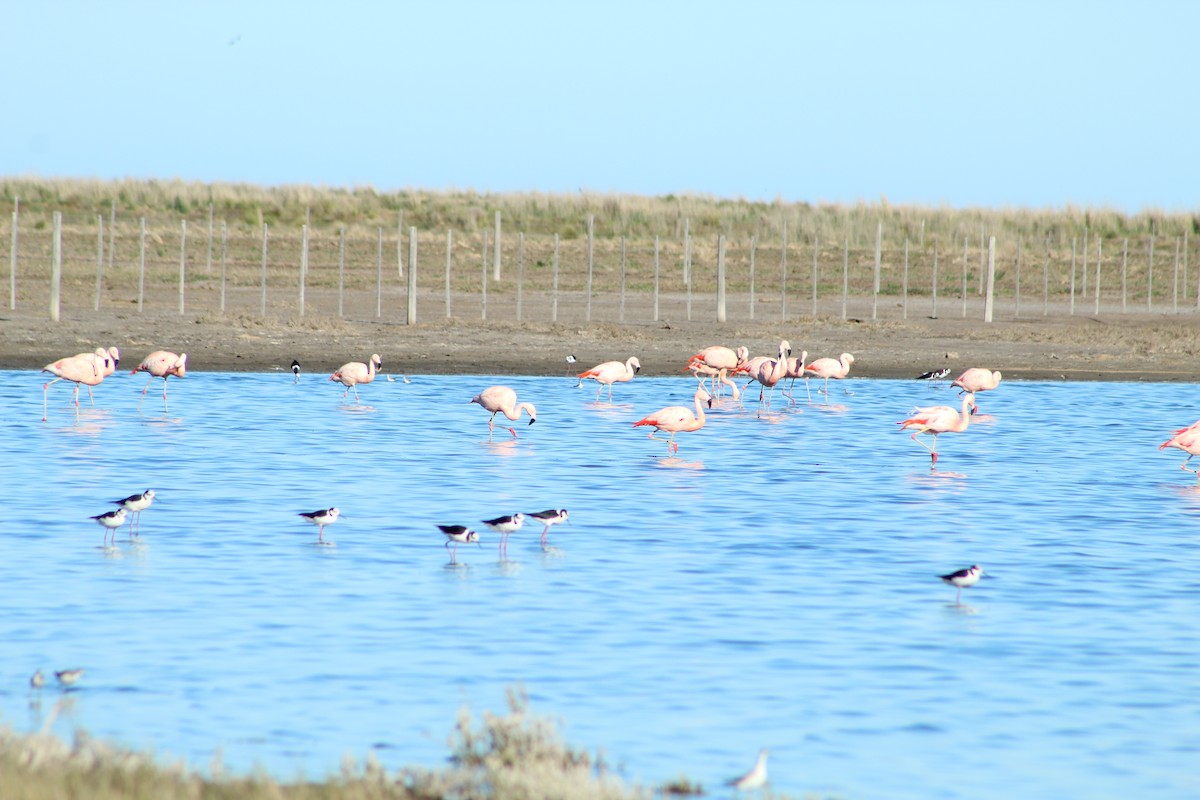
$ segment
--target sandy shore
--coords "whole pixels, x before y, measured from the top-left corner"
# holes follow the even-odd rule
[[[190,371],[270,371],[287,368],[296,358],[308,373],[330,372],[345,362],[380,353],[386,372],[419,374],[564,375],[567,355],[575,355],[580,370],[599,362],[638,356],[645,375],[677,375],[690,355],[709,344],[746,345],[753,354],[774,354],[780,339],[788,339],[797,355],[805,349],[812,358],[849,352],[856,356],[852,375],[863,377],[911,378],[926,370],[946,366],[953,372],[975,365],[1001,370],[1008,379],[1081,380],[1200,381],[1200,314],[1123,314],[1098,317],[1060,313],[1016,319],[1000,314],[991,325],[958,316],[901,320],[841,319],[839,313],[784,322],[691,322],[675,319],[624,324],[588,321],[562,313],[558,323],[444,319],[407,326],[400,319],[308,315],[288,318],[208,312],[180,314],[165,310],[171,305],[165,301],[142,313],[127,308],[63,309],[59,323],[51,322],[44,310],[0,310],[0,369],[38,369],[62,356],[116,344],[130,368],[153,349],[188,353]],[[540,316],[535,299],[529,301],[525,317]]]

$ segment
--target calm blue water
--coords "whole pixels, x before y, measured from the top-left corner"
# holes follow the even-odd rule
[[[595,391],[565,378],[415,377],[412,383],[378,381],[362,389],[363,406],[342,405],[341,388],[316,375],[202,373],[172,383],[167,416],[156,384],[137,413],[143,377],[112,376],[76,424],[61,383],[53,388],[50,422],[41,423],[41,375],[7,371],[0,382],[7,506],[0,577],[0,722],[37,729],[60,698],[69,698],[53,726],[67,737],[76,728],[206,768],[216,751],[235,770],[263,766],[281,778],[325,776],[347,755],[375,753],[389,767],[442,764],[458,709],[502,712],[506,687],[525,686],[534,712],[564,720],[567,741],[608,755],[631,781],[656,783],[685,773],[711,788],[749,767],[759,746],[772,748],[771,779],[776,791],[834,793],[851,798],[1196,797],[1200,787],[1200,493],[1178,450],[1156,451],[1169,432],[1200,417],[1196,385],[1007,382],[979,399],[984,420],[963,434],[941,436],[941,474],[930,474],[928,454],[895,426],[913,406],[956,402],[954,393],[914,382],[850,380],[834,385],[830,408],[806,406],[767,418],[727,405],[698,433],[680,434],[678,459],[629,423],[664,405],[691,403],[692,380],[642,378],[615,388],[616,406],[595,406]],[[453,569],[436,526],[553,507],[569,507],[573,524],[552,529],[552,552],[542,553],[534,525],[512,536],[508,563],[499,563],[495,536],[485,531],[483,547],[461,546]],[[468,398],[499,381],[538,406],[538,423],[488,441],[485,413]],[[86,517],[114,508],[107,502],[152,487],[159,499],[143,516],[141,542],[102,549],[103,530]],[[30,673],[86,666],[78,691],[29,693]],[[995,577],[965,591],[962,607],[934,575],[977,563]],[[323,548],[297,513],[332,505],[343,509]]]

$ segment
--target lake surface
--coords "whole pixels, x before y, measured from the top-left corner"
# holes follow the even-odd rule
[[[1200,393],[1193,384],[1007,382],[979,398],[980,416],[966,433],[941,436],[939,466],[896,425],[915,405],[957,404],[954,391],[912,381],[850,380],[832,384],[830,402],[789,408],[777,391],[771,416],[725,402],[698,433],[680,433],[677,458],[630,423],[665,405],[691,405],[692,379],[644,378],[616,386],[613,406],[569,378],[426,377],[365,385],[360,406],[322,375],[194,373],[171,384],[167,414],[156,381],[137,412],[144,376],[108,378],[76,420],[62,383],[51,388],[50,421],[41,422],[41,375],[5,371],[0,389],[9,524],[3,533],[0,722],[37,730],[60,699],[68,700],[52,727],[67,737],[75,728],[206,768],[217,751],[231,769],[265,768],[282,779],[333,773],[344,755],[375,753],[387,767],[443,764],[458,710],[503,712],[506,688],[524,686],[534,713],[561,719],[570,744],[604,752],[629,780],[651,785],[685,774],[712,790],[749,767],[759,747],[770,746],[773,789],[861,798],[1180,798],[1200,795],[1200,495],[1180,450],[1157,451],[1173,429],[1200,419]],[[492,383],[508,383],[538,408],[538,423],[488,437],[487,413],[468,399]],[[109,501],[151,488],[159,498],[142,516],[140,540],[101,547],[104,531],[87,517],[115,508]],[[482,518],[568,507],[572,524],[554,527],[545,553],[533,523],[512,536],[505,563]],[[77,690],[27,689],[33,670],[88,669]],[[994,577],[956,595],[934,576],[977,563]],[[483,542],[459,547],[453,568],[438,523],[479,526]],[[343,510],[324,547],[298,513],[330,506]]]

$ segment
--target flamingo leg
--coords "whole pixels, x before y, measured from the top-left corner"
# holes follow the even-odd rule
[[[164,406],[164,413],[168,413],[168,399],[167,386],[168,388],[167,376],[163,376],[164,384],[164,390],[163,394]]]
[[[63,378],[55,378],[55,379],[44,384],[43,388],[44,394],[44,411],[43,422],[46,422],[48,417],[48,402],[47,398],[49,386]]]
[[[142,395],[139,401],[138,409],[139,413],[146,394],[148,390],[149,386],[153,379],[152,375],[145,385],[143,389]]]
[[[805,379],[805,384],[807,399],[809,404],[812,404],[811,391],[808,377],[806,374]]]
[[[933,432],[933,445],[932,447],[916,437],[923,431],[917,431],[910,437],[916,442],[930,451],[931,455],[932,464],[936,465],[938,457],[936,450],[937,438],[937,434]]]

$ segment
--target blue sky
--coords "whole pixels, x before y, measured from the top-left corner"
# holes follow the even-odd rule
[[[1200,65],[1195,55],[1200,3],[895,2],[785,3],[353,2],[55,2],[6,4],[0,36],[4,122],[0,127],[0,175],[167,179],[408,189],[646,194],[693,193],[748,199],[824,202],[1051,208],[1069,205],[1123,210],[1200,210]]]

